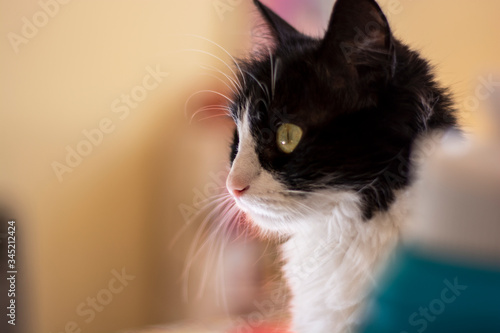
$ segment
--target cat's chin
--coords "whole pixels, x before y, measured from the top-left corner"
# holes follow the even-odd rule
[[[284,236],[290,236],[305,229],[323,221],[323,216],[316,215],[310,216],[306,219],[304,215],[298,215],[287,213],[279,213],[279,214],[268,211],[249,209],[244,209],[246,215],[254,226],[255,226],[262,232],[267,235]]]
[[[240,202],[238,205],[241,210],[244,211],[247,217],[251,222],[255,226],[264,233],[270,233],[280,235],[288,235],[293,233],[298,227],[299,221],[292,216],[285,213],[274,213],[270,210],[259,209],[253,208],[255,207],[250,208]]]
[[[287,218],[274,217],[253,213],[247,213],[247,214],[254,225],[258,227],[262,232],[266,233],[281,234],[285,234],[287,235],[293,233],[294,229],[296,229],[296,226],[294,227],[296,223]]]
[[[295,200],[288,202],[281,199],[273,198],[268,198],[268,202],[263,205],[262,200],[258,200],[254,197],[250,196],[247,198],[236,199],[236,203],[240,209],[244,212],[251,222],[263,232],[280,235],[292,235],[296,233],[301,232],[322,224],[330,219],[341,216],[351,218],[360,214],[359,205],[360,199],[358,195],[351,191],[331,190],[313,193],[299,201]],[[269,202],[274,202],[276,205],[270,205]]]

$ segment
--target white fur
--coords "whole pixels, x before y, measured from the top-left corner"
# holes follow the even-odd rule
[[[289,237],[282,247],[282,256],[285,262],[284,273],[292,293],[293,330],[297,333],[330,333],[351,332],[359,320],[363,301],[375,283],[374,277],[381,264],[398,242],[400,224],[407,215],[407,192],[398,192],[396,201],[388,212],[376,214],[370,221],[362,221],[359,195],[353,192],[331,190],[318,192],[303,196],[290,196],[286,189],[272,174],[261,167],[255,151],[255,146],[248,127],[247,114],[238,125],[240,141],[238,152],[227,181],[246,181],[250,187],[241,198],[236,199],[238,204],[264,232],[270,232]]]
[[[311,221],[311,227],[302,229],[300,233],[295,233],[283,246],[282,250],[285,261],[284,272],[293,294],[292,307],[294,332],[303,332],[352,332],[359,320],[362,309],[361,305],[376,281],[375,277],[382,263],[397,243],[399,236],[399,227],[406,213],[405,204],[407,193],[401,193],[389,212],[377,215],[370,221],[361,221],[357,200],[344,201],[331,210],[329,215],[325,214],[318,226],[318,221]]]

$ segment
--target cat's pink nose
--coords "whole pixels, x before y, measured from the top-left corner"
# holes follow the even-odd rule
[[[243,193],[249,189],[249,186],[244,187],[246,188],[240,189],[233,189],[232,192],[234,196],[239,198],[239,197],[243,195]]]
[[[228,190],[231,194],[237,198],[241,197],[250,187],[247,182],[243,181],[243,180],[236,177],[233,177],[230,175],[227,180],[226,185]]]

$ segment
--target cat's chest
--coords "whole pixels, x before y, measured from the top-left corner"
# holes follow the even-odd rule
[[[283,271],[292,295],[291,305],[295,327],[299,332],[302,325],[309,325],[308,332],[320,332],[327,328],[332,332],[342,332],[348,327],[355,325],[359,317],[360,305],[373,287],[375,276],[382,260],[388,257],[398,242],[401,220],[407,217],[404,201],[400,196],[387,213],[380,214],[370,221],[363,221],[358,219],[340,214],[330,216],[320,223],[315,222],[315,226],[294,235],[281,248],[284,261]],[[317,325],[316,331],[310,327],[312,321]],[[332,327],[338,327],[332,331]]]
[[[287,282],[293,293],[294,297],[306,296],[311,300],[317,299],[324,303],[330,304],[331,308],[344,307],[360,300],[355,295],[365,296],[360,287],[371,277],[376,265],[380,260],[396,243],[398,239],[398,227],[389,222],[378,226],[369,226],[360,221],[346,221],[340,225],[335,222],[333,226],[319,227],[314,230],[293,236],[282,246],[282,253],[285,263],[283,268]]]

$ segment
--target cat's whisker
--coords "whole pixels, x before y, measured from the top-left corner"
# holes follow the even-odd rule
[[[189,51],[196,52],[208,55],[215,58],[216,59],[223,63],[231,72],[235,78],[238,82],[240,86],[242,86],[241,81],[240,81],[238,76],[236,73],[229,64],[228,64],[221,58],[207,51],[198,49],[182,49],[179,51]]]
[[[268,100],[269,104],[271,100],[271,96],[269,95],[269,91],[266,84],[261,82],[251,73],[245,70],[243,71],[252,78],[259,86],[264,93],[266,93]],[[265,87],[267,89],[264,89],[264,85]]]
[[[228,228],[224,229],[225,234],[225,238],[231,238],[233,243],[239,241],[239,239],[242,235],[241,231],[240,233],[241,215],[242,213],[240,209],[235,205],[232,213],[232,217],[228,222]],[[236,232],[236,238],[233,237]]]
[[[206,285],[208,274],[210,267],[215,267],[215,278],[222,286],[222,294],[219,290],[219,286],[216,282],[216,298],[218,303],[219,295],[225,305],[226,299],[225,301],[226,296],[224,288],[224,261],[222,255],[224,254],[227,244],[227,239],[226,234],[220,235],[221,230],[225,231],[229,221],[234,221],[236,213],[239,210],[233,201],[232,205],[226,209],[221,213],[222,219],[216,229],[212,231],[209,237],[200,249],[208,244],[215,245],[215,250],[209,246],[207,259],[205,263],[202,281],[198,294],[198,298],[201,298]],[[218,249],[219,255],[212,255]]]
[[[215,115],[202,118],[197,121],[199,122],[210,119],[220,117],[224,117],[231,118],[232,120],[231,115],[230,115],[226,113],[222,114],[219,114]]]
[[[226,199],[229,195],[228,193],[224,193],[224,194],[213,196],[207,199],[200,201],[200,204],[208,202],[198,209],[197,211],[190,219],[186,220],[184,224],[181,229],[176,233],[172,239],[168,248],[171,250],[178,240],[187,229],[191,226],[192,222],[202,214],[206,209],[215,204],[218,204],[221,200]]]
[[[202,107],[192,114],[190,121],[190,125],[192,123],[197,114],[209,111],[225,111],[224,114],[225,115],[230,116],[230,112],[226,107],[218,105],[212,105],[208,106]],[[215,115],[217,116],[221,115],[219,114]]]
[[[274,66],[272,53],[270,48],[268,48],[269,55],[270,59],[271,71],[271,90],[272,92],[271,97],[274,98],[274,92],[275,88],[274,77],[273,72],[274,74]]]
[[[263,251],[262,252],[261,256],[258,257],[254,263],[254,265],[258,265],[256,264],[261,261],[266,255],[270,255],[268,254],[268,250],[270,245],[270,241],[271,240],[267,239],[266,245]]]
[[[207,65],[200,65],[199,64],[200,68],[211,71],[216,72],[221,74],[228,79],[236,90],[242,91],[242,86],[234,79],[230,76],[219,69],[213,66]]]
[[[218,231],[225,225],[220,223],[215,230],[212,230],[206,239],[201,246],[197,247],[197,245],[201,237],[207,223],[217,214],[225,217],[230,210],[234,204],[234,201],[232,201],[232,197],[228,196],[224,200],[207,215],[199,227],[187,256],[188,259],[183,273],[185,286],[185,296],[187,299],[187,285],[189,278],[189,272],[193,263],[207,245],[215,243],[213,241],[217,235]],[[221,207],[225,207],[220,213]],[[231,207],[227,205],[231,203]],[[205,282],[202,281],[203,286]],[[199,290],[198,294],[201,292]],[[210,250],[209,255],[210,257]]]
[[[200,75],[208,76],[213,78],[219,81],[227,87],[232,93],[232,94],[236,95],[237,93],[235,89],[236,88],[231,87],[228,83],[219,77],[213,74],[209,73],[201,73]]]
[[[292,190],[284,190],[283,193],[307,196],[321,196],[327,198],[331,198],[331,194],[327,193],[316,192],[310,191]]]
[[[218,199],[205,205],[198,210],[189,220],[185,221],[184,225],[182,227],[174,236],[170,242],[170,244],[168,247],[169,250],[173,250],[172,249],[175,245],[184,232],[190,227],[193,221],[197,218],[210,206],[225,198],[218,198]]]
[[[205,93],[213,93],[220,96],[224,98],[229,102],[234,103],[233,99],[232,99],[226,95],[220,92],[213,90],[206,89],[204,90],[200,90],[196,92],[189,96],[188,100],[194,96],[198,94]]]
[[[210,273],[211,269],[214,265],[213,266],[214,259],[212,254],[213,250],[212,246],[208,250],[206,258],[204,261],[201,280],[196,298],[199,300],[201,299],[205,290],[207,282],[208,282],[208,274]],[[216,249],[222,246],[223,245],[219,242],[212,240],[212,234],[209,239],[210,239],[210,244],[214,246],[215,246]],[[215,267],[216,271],[218,269],[217,267],[218,263],[217,261]]]
[[[222,302],[223,308],[227,314],[228,312],[229,314],[229,308],[227,302],[226,282],[225,281],[225,271],[223,266],[222,266],[220,282],[220,284],[222,288],[222,294],[221,292],[222,298]],[[219,259],[222,263],[222,260],[224,252],[222,246],[219,252]]]
[[[214,54],[204,50],[196,49],[183,49],[179,51],[187,51],[196,52],[208,55],[218,60],[226,66],[234,77],[240,86],[243,86],[238,76],[231,66],[226,62],[219,57]]]
[[[213,255],[215,256],[218,264],[215,273],[215,278],[218,283],[215,284],[215,296],[216,305],[220,307],[220,300],[225,298],[224,291],[225,293],[224,284],[224,273],[223,268],[221,263],[222,261],[221,253],[222,255],[224,247],[221,245],[217,254]]]
[[[205,37],[198,35],[190,34],[186,34],[186,35],[201,39],[206,41],[218,47],[230,57],[242,76],[243,81],[246,85],[246,82],[239,64],[238,63],[234,57],[223,47],[219,44]]]
[[[268,101],[269,105],[271,103],[271,99],[272,99],[267,85],[264,85],[266,96],[268,97]]]
[[[223,256],[224,253],[227,253],[226,249],[228,245],[228,241],[231,237],[231,232],[226,231],[232,227],[229,222],[237,220],[237,216],[239,215],[239,210],[237,206],[233,205],[226,216],[225,220],[222,225],[227,226],[229,223],[229,228],[223,228],[223,233],[222,237],[219,237],[220,248],[216,268],[217,266],[216,275],[216,279],[218,283],[215,290],[216,294],[217,303],[220,304],[218,300],[221,299],[223,304],[224,309],[228,314],[227,301],[227,296],[225,288],[225,272]]]
[[[230,110],[229,108],[223,105],[219,105],[215,104],[213,105],[209,105],[201,107],[196,111],[193,114],[193,116],[195,116],[199,113],[215,109],[224,110],[229,112]]]
[[[198,249],[196,255],[195,253],[195,258],[205,247],[206,245],[210,243],[210,239],[213,237],[215,237],[220,230],[224,227],[225,223],[220,223],[212,232],[208,238],[202,244]],[[233,207],[234,209],[234,201],[231,206],[225,208],[220,214],[225,217],[231,210]]]
[[[214,215],[218,213],[219,206],[222,206],[229,202],[231,198],[227,197],[218,205],[207,214],[203,220],[198,228],[197,232],[196,232],[191,246],[188,252],[187,257],[186,263],[183,274],[185,285],[186,287],[189,279],[189,272],[194,261],[195,257],[193,256],[196,250],[196,246],[198,243],[205,229],[206,224],[211,220]],[[187,288],[185,288],[185,297],[187,300]]]
[[[212,90],[200,90],[191,94],[187,99],[184,106],[184,113],[187,119],[188,117],[188,107],[190,100],[194,97],[199,94],[206,93],[212,93],[224,98],[232,104],[234,104],[234,101],[226,95],[222,93]]]
[[[273,84],[272,88],[273,98],[274,96],[275,88],[277,79],[277,75],[278,69],[279,66],[281,61],[280,58],[277,58],[275,61],[273,76]]]
[[[227,193],[223,193],[216,195],[214,195],[208,198],[202,200],[198,202],[198,205],[202,205],[199,209],[199,213],[201,213],[211,206],[216,205],[222,204],[223,201],[231,198],[230,194],[226,192]],[[199,216],[199,214],[194,216],[195,218]],[[192,221],[191,219],[190,222]]]

